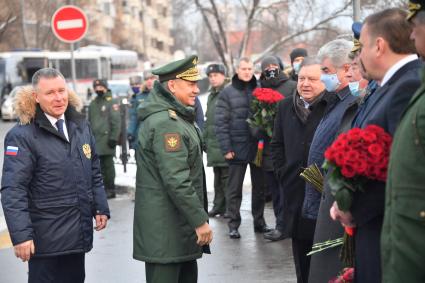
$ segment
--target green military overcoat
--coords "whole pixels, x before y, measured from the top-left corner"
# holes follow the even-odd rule
[[[89,120],[96,142],[96,148],[98,155],[115,155],[115,147],[111,148],[108,144],[108,140],[112,140],[118,143],[121,130],[121,120],[119,106],[118,102],[112,98],[112,94],[109,90],[105,95],[96,97],[90,104],[89,109]]]
[[[382,282],[388,283],[405,282],[414,283],[425,282],[425,153],[425,70],[422,70],[422,85],[409,103],[401,119],[400,124],[395,133],[392,147],[386,187],[386,198],[384,222],[381,237],[381,248],[383,268],[382,272],[383,276]]]
[[[208,99],[207,106],[205,127],[204,132],[204,140],[206,145],[207,161],[207,166],[212,167],[228,167],[228,164],[225,160],[218,143],[215,132],[215,119],[216,105],[220,91],[225,87],[223,86],[218,89],[211,89]]]
[[[194,124],[194,108],[184,106],[158,82],[156,82],[147,103],[139,107],[139,116],[143,123],[138,135],[138,146],[140,150],[136,152],[137,168],[133,239],[133,255],[135,259],[151,263],[175,263],[193,260],[202,257],[202,247],[198,246],[195,228],[200,226],[208,220],[208,216],[203,207],[203,178],[202,145],[200,130]]]

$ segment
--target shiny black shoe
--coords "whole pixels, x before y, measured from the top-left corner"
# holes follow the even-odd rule
[[[284,240],[286,238],[282,232],[276,229],[270,232],[266,233],[263,235],[264,239],[266,239],[272,241],[277,241]]]
[[[254,227],[254,232],[257,233],[267,233],[272,231],[273,229],[266,225],[262,225],[264,226],[258,226]]]
[[[241,237],[237,229],[231,229],[229,233],[229,237],[232,239],[239,239]]]

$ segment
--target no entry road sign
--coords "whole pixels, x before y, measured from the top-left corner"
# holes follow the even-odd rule
[[[55,12],[53,16],[51,21],[52,29],[55,35],[59,40],[70,43],[76,42],[82,39],[85,35],[88,29],[88,23],[87,18],[84,12],[79,8],[75,6],[68,5],[60,8]]]

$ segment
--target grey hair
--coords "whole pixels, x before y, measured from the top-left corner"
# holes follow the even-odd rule
[[[327,43],[321,47],[316,57],[322,62],[327,58],[329,59],[334,67],[340,67],[345,64],[350,62],[349,55],[353,47],[353,42],[343,39],[337,39]]]
[[[252,60],[248,57],[242,57],[237,60],[237,63],[236,67],[239,68],[241,62],[252,63]]]
[[[36,89],[38,85],[41,78],[50,79],[60,77],[65,80],[64,76],[57,70],[53,68],[43,68],[37,71],[36,71],[32,77],[32,85],[34,89]]]
[[[321,62],[319,61],[317,57],[305,57],[302,62],[300,66],[300,70],[303,67],[314,65],[320,65]]]

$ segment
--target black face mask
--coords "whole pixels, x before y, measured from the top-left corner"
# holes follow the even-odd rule
[[[105,92],[101,90],[97,90],[96,93],[98,96],[102,97],[105,93]]]
[[[279,73],[280,70],[277,68],[275,69],[269,69],[264,72],[264,75],[267,80],[270,79],[276,79],[278,77]]]

